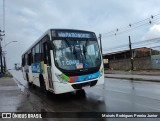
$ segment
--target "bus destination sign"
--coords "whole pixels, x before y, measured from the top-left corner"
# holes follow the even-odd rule
[[[90,33],[78,32],[58,32],[58,37],[65,37],[78,38],[94,38],[95,37],[94,34]]]

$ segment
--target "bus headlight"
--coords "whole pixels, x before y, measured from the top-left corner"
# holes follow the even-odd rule
[[[60,83],[62,83],[67,84],[66,79],[65,81],[62,77],[60,80],[59,78]]]
[[[57,78],[60,82],[61,83],[67,84],[67,82],[63,77],[62,79],[61,75],[57,74],[55,74]]]

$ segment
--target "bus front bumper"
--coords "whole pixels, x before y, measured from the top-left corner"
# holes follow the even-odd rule
[[[72,92],[76,90],[80,90],[88,87],[92,87],[98,85],[104,84],[104,77],[103,76],[97,79],[87,81],[75,83],[65,83],[55,82],[54,85],[54,90],[55,94],[59,94],[63,93]]]

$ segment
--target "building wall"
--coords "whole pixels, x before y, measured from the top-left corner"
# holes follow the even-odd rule
[[[125,59],[121,60],[113,60],[109,61],[109,65],[110,69],[121,70],[130,70],[131,68],[131,63],[130,59]],[[149,57],[145,57],[141,58],[134,58],[133,63],[134,69],[138,70],[141,69],[152,69],[151,64],[152,66],[151,62],[151,58]]]
[[[155,69],[160,69],[160,55],[153,55],[151,56],[152,64],[152,68]]]
[[[151,62],[152,64],[151,59],[150,57],[142,57],[140,58],[135,58],[134,61],[134,67],[136,70],[147,69],[152,69],[152,65]]]
[[[122,60],[113,60],[109,61],[109,65],[110,69],[119,70],[128,70],[130,67],[130,59],[124,59]]]

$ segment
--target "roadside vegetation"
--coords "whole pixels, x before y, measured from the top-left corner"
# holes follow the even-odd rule
[[[12,78],[13,77],[11,73],[8,71],[6,71],[3,75],[2,77],[8,77]]]

